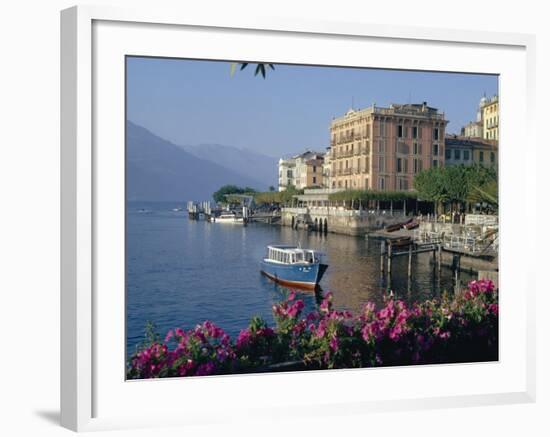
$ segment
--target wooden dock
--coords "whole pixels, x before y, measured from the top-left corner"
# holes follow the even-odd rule
[[[412,262],[413,256],[417,256],[425,253],[432,254],[434,269],[437,265],[437,270],[439,274],[441,273],[442,245],[433,243],[425,244],[421,244],[415,243],[409,236],[409,240],[402,238],[389,238],[383,241],[381,245],[380,262],[380,270],[381,274],[387,273],[390,278],[392,274],[392,269],[393,259],[397,257],[408,256],[408,266],[407,273],[409,280],[412,275]]]

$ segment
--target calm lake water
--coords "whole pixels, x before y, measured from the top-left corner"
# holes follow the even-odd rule
[[[132,353],[143,338],[146,321],[153,321],[162,337],[170,329],[177,327],[188,329],[205,320],[211,320],[234,336],[247,325],[252,316],[258,315],[273,324],[271,309],[273,304],[283,299],[289,292],[287,288],[279,286],[260,274],[259,263],[269,243],[291,243],[322,251],[329,266],[320,284],[323,292],[333,291],[335,307],[357,311],[369,300],[380,304],[389,287],[379,273],[380,241],[334,234],[322,235],[284,227],[256,224],[245,227],[188,220],[186,211],[176,212],[171,210],[180,205],[172,203],[144,203],[130,202],[127,206],[127,297],[127,352]],[[413,277],[410,284],[407,279],[407,257],[394,259],[391,288],[398,297],[410,302],[425,299],[453,288],[452,272],[444,267],[439,280],[429,263],[430,254],[423,254],[413,261]],[[318,303],[319,295],[312,292],[298,292],[306,306],[305,310],[313,309]],[[474,278],[463,272],[460,279],[464,282]]]

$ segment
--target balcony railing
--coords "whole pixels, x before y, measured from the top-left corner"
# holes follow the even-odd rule
[[[393,115],[397,116],[401,115],[418,116],[418,117],[434,119],[439,120],[444,120],[446,114],[442,113],[428,112],[423,112],[414,110],[396,109],[387,108],[375,107],[375,113],[385,115]]]
[[[344,158],[353,156],[353,151],[347,150],[349,151],[338,152],[336,157],[339,158]]]

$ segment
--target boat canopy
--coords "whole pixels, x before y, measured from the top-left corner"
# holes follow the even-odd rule
[[[296,246],[286,245],[270,245],[268,248],[268,259],[274,261],[286,264],[303,263],[313,263],[319,261],[320,253],[313,250],[300,248]]]

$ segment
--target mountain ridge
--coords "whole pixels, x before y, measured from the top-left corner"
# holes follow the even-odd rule
[[[214,143],[204,143],[197,145],[183,145],[179,147],[199,158],[214,162],[226,168],[256,180],[267,186],[277,186],[278,180],[277,171],[278,159],[248,149],[244,149],[229,145]]]
[[[126,195],[128,201],[167,201],[212,200],[212,194],[222,186],[228,184],[251,187],[262,191],[267,189],[267,185],[248,176],[239,173],[210,160],[202,159],[188,152],[182,147],[160,137],[147,129],[128,120],[126,126]]]

